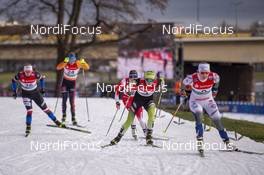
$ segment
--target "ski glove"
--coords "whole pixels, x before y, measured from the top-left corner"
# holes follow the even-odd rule
[[[81,57],[80,62],[82,64],[86,64],[86,62],[83,57],[82,59]]]
[[[119,111],[120,107],[120,102],[117,101],[116,104],[116,109],[118,109]]]
[[[69,57],[65,57],[64,62],[64,63],[68,63],[69,61]]]

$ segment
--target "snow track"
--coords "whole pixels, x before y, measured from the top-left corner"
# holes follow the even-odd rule
[[[160,145],[167,144],[163,149],[148,147],[144,147],[145,139],[140,139],[135,142],[132,138],[130,128],[121,142],[116,146],[100,149],[100,145],[107,144],[118,132],[126,117],[124,117],[122,122],[117,122],[122,111],[122,106],[107,138],[105,135],[115,111],[115,105],[113,100],[107,99],[92,98],[88,99],[90,110],[91,122],[87,123],[85,104],[85,99],[76,98],[76,102],[77,118],[80,124],[86,125],[93,134],[87,134],[55,128],[46,127],[46,124],[51,123],[47,116],[34,104],[33,109],[32,134],[27,138],[24,137],[25,127],[25,111],[21,98],[14,100],[11,98],[0,98],[1,123],[0,124],[0,175],[31,174],[79,174],[92,175],[145,174],[155,175],[174,174],[180,174],[187,175],[200,174],[204,175],[217,174],[263,175],[264,171],[263,165],[264,161],[264,155],[255,155],[233,152],[221,152],[217,150],[205,150],[205,158],[201,158],[196,150],[188,150],[168,149],[168,145],[179,143],[187,143],[195,140],[194,123],[187,121],[182,125],[172,124],[165,136],[171,139],[168,141],[156,140],[155,143]],[[68,148],[65,150],[41,150],[32,149],[32,143],[60,143],[69,142],[77,145],[82,143],[95,146],[88,150],[72,149]],[[240,148],[246,150],[251,150],[257,152],[264,152],[264,144],[253,141],[245,137],[239,141],[234,143]],[[164,137],[162,131],[168,123],[171,117],[169,114],[162,111],[166,117],[156,119],[154,131],[155,136]],[[205,133],[205,143],[222,143],[216,130],[212,129],[211,131]],[[56,99],[47,97],[46,101],[49,107],[53,110]],[[143,136],[139,123],[137,127],[139,136]],[[60,119],[60,105],[55,115]],[[70,121],[70,114],[66,120]],[[144,119],[146,119],[146,113],[144,113]]]

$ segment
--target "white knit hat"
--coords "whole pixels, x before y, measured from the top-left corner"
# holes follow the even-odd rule
[[[32,65],[25,65],[23,69],[25,71],[23,72],[33,71]]]
[[[210,72],[210,65],[207,63],[200,63],[198,66],[198,72]]]

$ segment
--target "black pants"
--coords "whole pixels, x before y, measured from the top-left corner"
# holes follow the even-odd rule
[[[138,93],[137,91],[134,98],[134,99],[132,103],[132,110],[135,110],[132,112],[136,113],[138,113],[136,112],[140,109],[139,108],[143,106],[146,111],[148,111],[149,106],[152,104],[154,104],[153,95],[152,95],[148,97],[144,97],[139,94]]]
[[[62,100],[63,98],[62,105],[62,111],[63,115],[66,115],[67,103],[68,95],[69,97],[71,108],[71,114],[73,118],[75,115],[75,99],[76,85],[76,81],[72,81],[64,79],[63,80],[61,89],[62,95]]]
[[[28,91],[22,90],[22,94],[23,102],[27,110],[26,123],[30,125],[32,120],[32,100],[47,114],[50,118],[51,119],[54,121],[56,120],[56,118],[53,114],[49,109],[38,89],[36,89],[32,91]]]
[[[31,110],[32,108],[32,99],[43,111],[47,111],[48,109],[48,108],[45,102],[44,101],[44,100],[38,89],[36,89],[32,91],[28,91],[22,90],[22,94],[23,102],[27,110]]]

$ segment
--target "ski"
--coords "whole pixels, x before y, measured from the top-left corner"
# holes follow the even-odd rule
[[[162,146],[157,145],[153,144],[146,144],[143,146],[156,148],[161,148],[162,150]]]
[[[103,145],[101,147],[102,149],[107,147],[114,146],[116,146],[110,143],[109,144]]]
[[[235,152],[239,152],[249,154],[263,155],[264,155],[264,152],[256,152],[244,150],[237,149],[236,151],[235,149]]]
[[[140,146],[151,147],[157,148],[161,148],[163,147],[158,145],[152,144],[144,144],[146,145],[142,145]],[[116,146],[116,144],[112,145],[114,144],[108,143],[110,144],[102,145],[101,147],[102,149],[113,146]]]
[[[152,137],[153,140],[157,140],[168,141],[170,139],[166,137]],[[147,139],[144,137],[138,137],[141,139]]]
[[[262,155],[264,155],[264,152],[257,152],[245,150],[237,149],[235,150],[219,150],[222,152],[238,152],[248,154]]]
[[[76,125],[70,124],[67,125],[69,126],[82,128],[87,128],[83,125],[76,124],[78,125]]]
[[[75,125],[69,122],[64,122],[62,123],[68,126],[74,127],[85,128],[86,128],[86,125],[82,125],[78,124]]]
[[[47,124],[47,125],[45,126],[58,128],[71,130],[80,132],[84,133],[91,134],[91,131],[85,130],[80,129],[67,126],[65,127],[59,127],[56,125]]]

